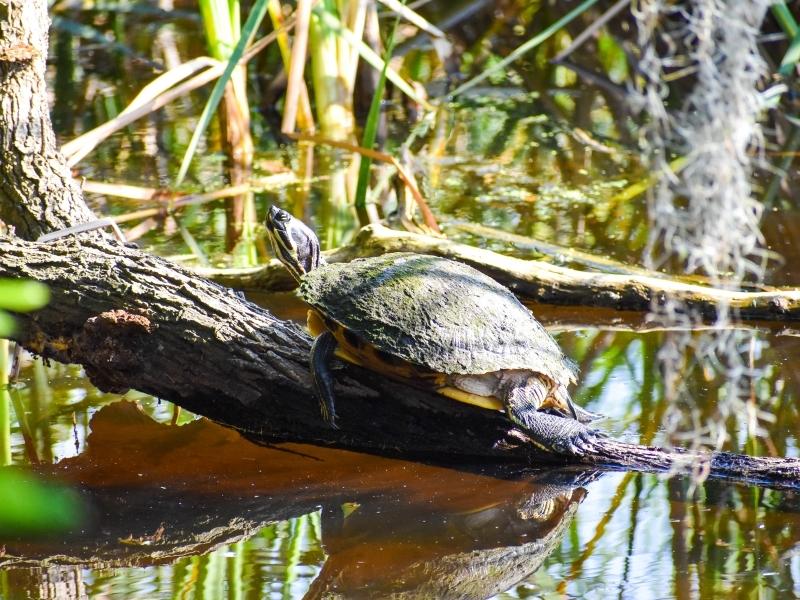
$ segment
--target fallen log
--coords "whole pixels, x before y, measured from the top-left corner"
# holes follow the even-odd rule
[[[323,423],[312,392],[308,361],[311,338],[294,323],[282,321],[230,290],[166,261],[113,241],[65,239],[45,244],[0,237],[0,277],[23,277],[41,281],[51,288],[52,302],[40,312],[19,316],[20,327],[14,338],[34,352],[61,362],[81,364],[99,390],[121,393],[132,387],[226,424],[264,442],[293,441],[369,451],[377,454],[443,460],[481,459],[540,465],[579,463],[605,468],[658,472],[698,468],[715,477],[779,487],[800,488],[800,459],[762,458],[716,453],[690,453],[635,445],[604,438],[597,439],[584,457],[565,456],[542,452],[500,412],[481,409],[397,382],[352,365],[338,364],[335,370],[340,430],[332,430]]]
[[[441,238],[389,229],[380,225],[370,225],[361,230],[352,243],[325,253],[328,262],[346,262],[358,257],[375,256],[391,252],[415,252],[445,257],[463,262],[487,274],[508,287],[524,301],[562,305],[579,305],[631,311],[649,311],[652,306],[672,298],[680,301],[709,320],[715,319],[720,304],[728,305],[742,320],[783,321],[800,320],[800,289],[779,289],[759,292],[726,290],[677,280],[633,273],[621,274],[582,271],[539,261],[521,259]],[[201,269],[197,272],[232,288],[278,291],[293,289],[295,282],[276,259],[264,267],[256,269],[228,270]]]

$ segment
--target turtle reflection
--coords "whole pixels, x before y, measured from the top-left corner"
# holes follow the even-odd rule
[[[530,494],[523,498],[510,496],[492,504],[481,504],[481,498],[476,497],[474,505],[455,512],[443,510],[421,512],[418,506],[395,504],[380,499],[362,504],[324,509],[322,515],[322,543],[328,556],[321,571],[309,589],[306,598],[336,597],[359,598],[391,597],[400,598],[483,599],[507,590],[536,571],[557,546],[586,494],[583,485],[596,477],[591,473],[573,473],[553,472],[542,475],[529,486]]]

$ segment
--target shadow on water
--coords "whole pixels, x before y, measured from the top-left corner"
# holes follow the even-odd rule
[[[201,419],[180,427],[158,424],[129,401],[121,401],[102,408],[93,418],[85,451],[43,471],[47,475],[79,489],[94,516],[89,526],[56,539],[0,539],[0,565],[11,580],[26,580],[38,590],[47,576],[87,568],[103,569],[163,565],[247,540],[272,523],[320,512],[319,547],[325,556],[306,596],[383,597],[392,594],[446,598],[484,598],[509,589],[536,571],[559,543],[595,475],[587,472],[539,472],[511,479],[486,468],[458,470],[363,455],[353,452],[298,445],[267,447],[252,444],[230,430]],[[24,589],[11,588],[11,595],[24,594]]]

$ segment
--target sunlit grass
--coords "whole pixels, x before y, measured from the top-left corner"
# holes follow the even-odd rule
[[[188,173],[189,166],[200,142],[202,136],[206,130],[213,114],[221,102],[226,86],[231,79],[246,48],[251,41],[267,10],[267,0],[257,0],[252,8],[235,44],[230,51],[225,69],[215,84],[201,115],[197,126],[182,161],[176,179],[176,185],[180,184]],[[212,47],[220,49],[227,48],[224,39],[220,39],[215,36],[211,40]],[[235,27],[231,24],[230,31],[235,31]],[[245,93],[239,91],[237,95]]]
[[[387,43],[385,54],[383,58],[384,64],[379,77],[373,97],[370,104],[369,111],[365,125],[361,144],[362,148],[372,149],[377,135],[388,66],[394,49],[397,29],[400,17],[398,15],[390,32]],[[354,203],[355,209],[361,214],[366,214],[366,199],[369,182],[370,170],[372,162],[371,157],[363,156],[360,163]],[[361,218],[362,222],[368,222],[369,219]]]

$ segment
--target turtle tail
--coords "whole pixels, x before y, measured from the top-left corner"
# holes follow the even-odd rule
[[[589,411],[575,404],[565,386],[559,384],[552,393],[558,404],[563,406],[566,405],[569,409],[569,415],[579,422],[584,424],[593,422],[605,418],[603,415]],[[559,409],[557,412],[561,412]]]

